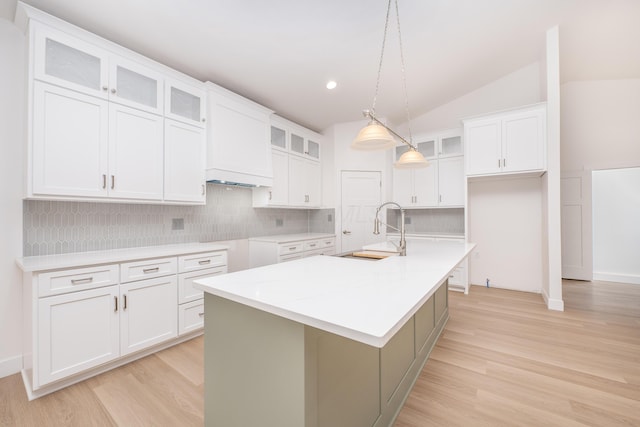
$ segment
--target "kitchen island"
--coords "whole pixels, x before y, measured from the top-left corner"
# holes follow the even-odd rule
[[[409,239],[406,257],[393,256],[376,261],[324,256],[319,256],[198,280],[195,286],[205,291],[205,424],[209,426],[246,426],[253,425],[286,427],[388,426],[393,422],[448,318],[447,279],[456,266],[466,258],[475,245],[461,242],[428,242]],[[383,249],[383,244],[364,249]]]

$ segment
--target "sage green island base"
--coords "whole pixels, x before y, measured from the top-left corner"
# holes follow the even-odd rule
[[[398,331],[384,347],[379,348],[333,334],[205,292],[205,425],[212,427],[330,427],[389,426],[393,423],[448,319],[447,281],[443,281],[435,292]]]

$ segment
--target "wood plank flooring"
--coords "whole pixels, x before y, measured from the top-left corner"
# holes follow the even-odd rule
[[[456,426],[640,426],[640,286],[597,282],[592,283],[564,281],[565,312],[549,312],[539,295],[473,286],[468,296],[450,291],[450,319],[395,423],[395,427]],[[0,379],[0,426],[203,426],[203,338],[200,337],[28,403],[20,375]]]

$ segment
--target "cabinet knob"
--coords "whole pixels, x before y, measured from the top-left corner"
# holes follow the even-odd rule
[[[106,86],[102,86],[102,90],[105,91],[109,90],[108,89],[108,87]]]
[[[341,232],[345,235],[350,235],[351,233],[352,232],[348,230],[344,230]]]
[[[207,119],[203,118],[200,120],[204,123],[207,121],[205,120]]]
[[[114,88],[112,88],[111,91],[112,94],[115,94],[116,93],[116,89]]]

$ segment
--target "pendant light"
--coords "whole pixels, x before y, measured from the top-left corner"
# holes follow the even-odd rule
[[[394,165],[397,168],[422,168],[430,165],[412,142],[406,83],[405,69],[400,28],[400,22],[398,8],[398,0],[388,0],[387,11],[382,46],[378,70],[375,93],[371,110],[364,110],[363,114],[369,121],[368,125],[361,130],[351,145],[351,149],[362,150],[379,150],[393,148],[396,144],[394,136],[409,147],[409,150],[402,155]],[[379,120],[375,115],[375,108],[379,87],[381,70],[383,61],[392,1],[394,1],[395,7],[402,71],[403,86],[405,98],[405,106],[407,118],[407,123],[409,135],[409,141],[402,137]]]

